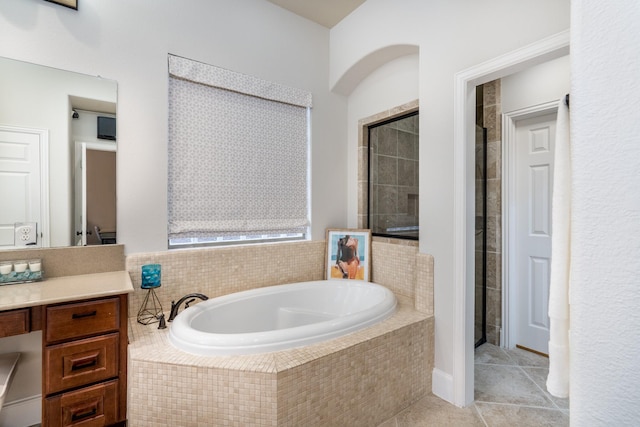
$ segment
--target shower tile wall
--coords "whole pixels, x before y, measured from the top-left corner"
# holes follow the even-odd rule
[[[371,190],[375,196],[370,207],[372,231],[376,232],[385,233],[387,226],[414,226],[418,224],[418,115],[382,126],[371,129],[370,135],[371,159]]]
[[[418,100],[414,100],[407,103],[359,120],[358,127],[358,228],[368,228],[367,217],[369,210],[367,204],[369,197],[370,186],[369,179],[369,136],[367,130],[368,127],[387,120],[391,118],[417,111],[419,104]],[[414,124],[410,125],[416,133],[416,152],[415,157],[402,159],[416,162],[414,169],[415,175],[415,184],[417,187],[418,179],[418,172],[417,163],[418,159],[417,148],[418,117],[416,115]],[[412,178],[409,172],[413,166],[402,161],[403,168],[408,172],[401,172],[400,180],[404,182]],[[417,209],[418,203],[416,187],[415,200],[411,200],[411,207],[417,219],[418,214]],[[387,206],[382,208],[401,212],[396,207]],[[406,203],[407,211],[409,211],[410,205],[408,194],[406,191],[407,196]],[[398,176],[394,180],[398,182]],[[390,197],[394,197],[392,191]],[[413,225],[418,225],[416,221]],[[379,209],[376,213],[380,214]],[[404,153],[406,150],[400,150]],[[398,154],[394,157],[398,158]],[[386,193],[390,193],[388,189]]]
[[[487,129],[487,171],[482,171],[482,138],[476,138],[476,246],[475,258],[476,264],[476,295],[482,295],[482,256],[481,231],[483,210],[482,203],[482,185],[483,173],[487,174],[487,317],[487,342],[499,346],[499,337],[502,324],[501,313],[502,306],[501,265],[502,250],[501,209],[501,156],[501,139],[502,135],[501,120],[501,80],[495,80],[478,87],[476,109],[477,124]],[[476,298],[475,322],[476,328],[475,336],[478,338],[481,325],[481,315],[482,307],[480,299]]]

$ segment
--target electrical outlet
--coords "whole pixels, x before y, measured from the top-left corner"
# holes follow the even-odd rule
[[[15,246],[29,246],[37,244],[37,223],[33,222],[26,222],[24,223],[15,223],[14,227],[15,237]]]

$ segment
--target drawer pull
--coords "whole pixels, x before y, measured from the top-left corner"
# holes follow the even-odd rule
[[[91,417],[97,414],[97,409],[98,408],[94,407],[90,410],[85,410],[85,412],[77,412],[73,413],[71,417],[71,421],[74,422],[87,418]]]
[[[92,311],[91,311],[83,313],[73,313],[72,316],[73,319],[78,319],[83,318],[96,316],[98,311],[94,310]]]
[[[97,354],[96,356],[92,356],[88,358],[81,359],[72,361],[71,370],[71,371],[75,371],[91,367],[96,366],[98,362],[98,359]]]

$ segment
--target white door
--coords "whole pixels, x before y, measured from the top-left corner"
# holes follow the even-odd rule
[[[521,120],[516,123],[515,170],[515,234],[515,286],[517,311],[516,320],[516,344],[548,355],[549,326],[548,307],[551,249],[551,204],[553,176],[553,156],[555,139],[556,113]]]
[[[44,216],[46,205],[45,197],[47,190],[43,183],[42,176],[46,170],[46,159],[42,158],[41,154],[46,146],[47,136],[47,131],[0,126],[0,203],[2,207],[0,211],[0,249],[14,248],[14,223],[19,222],[36,222],[38,229],[38,238],[35,246],[43,246],[41,235],[49,232],[42,227],[47,225]]]
[[[96,143],[76,142],[75,201],[75,215],[76,245],[87,246],[90,242],[88,241],[96,239],[95,232],[88,226],[87,203],[88,198],[87,195],[88,182],[87,153],[91,151],[101,151],[116,152],[116,145],[112,143]],[[94,236],[94,239],[91,239],[87,236]]]
[[[80,218],[80,228],[82,240],[82,247],[87,245],[88,236],[87,221],[86,222],[87,215],[87,166],[87,144],[82,142],[81,147],[81,183],[79,195],[80,197],[80,207],[81,211]]]

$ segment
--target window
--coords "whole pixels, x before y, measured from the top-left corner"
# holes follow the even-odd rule
[[[309,130],[311,95],[302,91],[175,56],[169,56],[169,133],[168,232],[170,248],[242,242],[301,239],[307,237],[309,224],[308,184],[309,180]]]
[[[368,206],[367,221],[373,235],[406,239],[417,240],[419,232],[418,211],[419,177],[419,139],[418,110],[407,114],[367,126],[369,162],[368,175]]]

